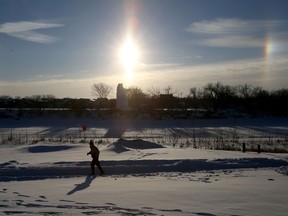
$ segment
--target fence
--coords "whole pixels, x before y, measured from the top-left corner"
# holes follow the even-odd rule
[[[258,151],[259,145],[261,146],[261,151],[280,152],[288,152],[288,128],[265,128],[261,127],[253,128],[226,127],[220,128],[211,128],[207,127],[199,128],[165,128],[143,131],[127,131],[120,134],[114,133],[108,133],[107,130],[94,128],[90,129],[79,127],[81,128],[38,129],[29,129],[25,130],[15,129],[8,129],[0,131],[0,144],[19,144],[43,142],[85,142],[88,140],[93,139],[97,142],[106,143],[111,143],[120,138],[127,139],[141,139],[168,146],[187,148],[187,147],[211,149],[232,150],[241,150],[243,143],[245,143],[245,147],[247,151]]]

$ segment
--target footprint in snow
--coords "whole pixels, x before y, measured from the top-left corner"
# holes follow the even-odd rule
[[[115,206],[117,204],[111,203],[106,203],[104,204]]]
[[[5,193],[7,192],[3,190],[1,191],[0,192],[1,193]]]
[[[17,196],[22,197],[26,197],[27,198],[31,196],[26,195],[18,194]]]
[[[39,200],[35,200],[35,202],[49,202],[47,200],[37,199]]]
[[[76,201],[66,200],[60,200],[58,201],[66,202],[70,202],[71,203]]]
[[[80,202],[76,202],[75,204],[80,205],[88,205],[89,203]]]

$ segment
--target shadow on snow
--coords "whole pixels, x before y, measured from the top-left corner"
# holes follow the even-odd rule
[[[96,177],[95,175],[91,176],[92,175],[88,175],[83,183],[77,184],[76,183],[75,188],[68,192],[67,195],[71,195],[75,193],[76,192],[83,190],[84,190],[89,187],[92,182]]]
[[[262,168],[288,166],[288,162],[283,160],[270,159],[266,158],[242,158],[240,159],[223,159],[209,160],[205,159],[193,160],[132,160],[110,161],[102,161],[102,166],[106,174],[111,175],[131,175],[135,174],[144,176],[152,173],[175,172],[185,173],[189,172],[218,170],[229,169],[256,168]],[[12,181],[36,180],[54,178],[66,178],[80,176],[86,176],[90,171],[90,162],[87,161],[83,162],[60,162],[43,164],[36,166],[20,165],[15,161],[11,161],[0,164],[0,182]],[[86,179],[85,182],[74,188],[70,193],[89,186],[89,181],[92,179]]]

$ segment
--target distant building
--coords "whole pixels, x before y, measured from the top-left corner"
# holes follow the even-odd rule
[[[94,101],[96,102],[94,103],[96,108],[106,108],[110,107],[110,103],[108,99],[106,98],[98,98]]]
[[[174,98],[173,94],[161,94],[159,98],[159,100],[161,108],[166,108],[170,109],[175,107],[175,96]]]
[[[125,88],[124,88],[122,83],[119,83],[117,87],[117,109],[123,110],[127,110],[128,108],[128,102]]]

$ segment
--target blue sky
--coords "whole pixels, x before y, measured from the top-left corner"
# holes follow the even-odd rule
[[[0,95],[20,96],[21,97],[39,94],[52,94],[57,97],[86,98],[91,98],[91,87],[93,83],[103,82],[112,86],[114,90],[110,97],[115,97],[117,84],[122,82],[125,87],[136,86],[141,88],[145,91],[150,88],[157,88],[164,92],[164,88],[171,84],[176,94],[187,95],[190,88],[195,87],[201,88],[208,83],[220,81],[225,84],[235,85],[240,84],[249,84],[271,90],[286,87],[288,83],[288,0],[271,1],[267,0],[159,0],[130,1],[112,0],[51,0],[47,1],[31,0],[0,0]],[[120,62],[119,51],[129,36],[132,40],[139,54],[128,75],[127,68]],[[133,58],[128,55],[128,61]]]

